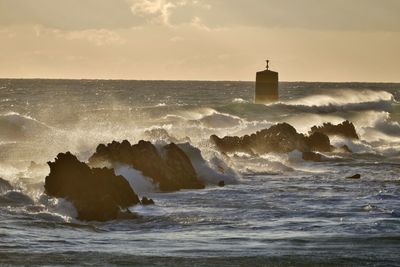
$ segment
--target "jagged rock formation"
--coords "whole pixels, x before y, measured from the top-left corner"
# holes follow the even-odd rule
[[[251,154],[262,154],[272,152],[278,152],[287,153],[297,149],[297,150],[304,151],[308,150],[307,140],[304,135],[297,133],[296,129],[287,123],[280,123],[269,128],[259,131],[254,134],[248,135],[242,137],[232,136],[234,137],[228,136],[223,138],[213,135],[210,137],[220,151],[225,153],[234,152],[243,152]]]
[[[354,124],[347,120],[338,125],[334,125],[330,123],[325,123],[321,126],[313,126],[310,131],[309,134],[316,133],[316,132],[323,133],[329,136],[330,135],[337,135],[349,138],[355,139],[359,139],[359,137],[355,129]]]
[[[114,141],[107,145],[102,144],[98,146],[95,153],[89,158],[89,164],[93,166],[100,166],[118,164],[125,164],[134,168],[142,172],[144,176],[150,177],[154,182],[158,184],[161,191],[176,191],[182,189],[200,189],[204,188],[204,184],[199,180],[190,160],[183,150],[182,150],[174,143],[164,146],[158,151],[156,147],[150,142],[140,140],[138,144],[132,145],[126,140],[120,143]]]
[[[267,129],[264,129],[253,134],[240,137],[234,136],[228,136],[223,138],[213,135],[209,138],[222,153],[243,152],[250,154],[262,154],[274,152],[279,153],[287,153],[296,150],[303,152],[303,159],[308,160],[317,161],[321,161],[321,155],[311,152],[331,152],[334,148],[330,143],[330,139],[326,133],[333,133],[351,136],[357,136],[353,124],[347,121],[346,121],[338,125],[326,124],[321,128],[314,127],[309,136],[298,133],[294,127],[286,123],[281,123],[274,125]],[[342,148],[350,151],[347,146]]]
[[[287,123],[280,123],[269,128],[259,131],[254,134],[241,137],[229,137],[220,138],[215,135],[211,135],[211,139],[221,152],[243,152],[251,154],[261,154],[273,152],[282,153],[287,153],[296,150],[304,152],[313,151],[331,151],[332,147],[330,144],[329,137],[321,133],[315,133],[308,137],[303,135],[304,134],[297,133],[296,129]]]
[[[72,202],[77,210],[79,219],[84,220],[89,220],[104,221],[116,219],[121,215],[121,209],[140,203],[139,199],[126,180],[121,176],[115,176],[113,169],[101,168],[91,168],[86,164],[80,161],[70,153],[59,153],[54,162],[48,162],[50,169],[50,173],[45,179],[45,193],[50,196],[60,198],[64,198]]]
[[[153,199],[145,197],[143,197],[141,201],[141,204],[145,206],[150,205],[154,205],[155,203]]]

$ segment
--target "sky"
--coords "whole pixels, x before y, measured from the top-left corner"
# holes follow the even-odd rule
[[[265,69],[265,59],[271,59],[271,69],[278,71],[282,81],[391,82],[400,82],[400,0],[98,0],[0,0],[0,78],[65,78],[174,80],[235,80],[251,81],[255,79],[255,72]]]

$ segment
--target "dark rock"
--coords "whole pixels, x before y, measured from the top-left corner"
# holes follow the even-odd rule
[[[283,153],[287,153],[297,149],[297,150],[304,151],[308,150],[307,140],[304,135],[297,133],[296,129],[287,123],[280,123],[272,126],[268,129],[261,130],[251,135],[246,135],[242,137],[229,137],[220,138],[214,134],[210,138],[221,152],[227,153],[232,152],[243,152],[251,154],[263,154],[271,152]]]
[[[313,132],[307,139],[307,143],[311,151],[329,152],[331,151],[333,147],[331,146],[329,137],[326,135],[322,133],[318,132]]]
[[[13,188],[11,184],[6,180],[2,178],[0,178],[0,193],[7,192],[5,191],[13,190]]]
[[[355,175],[348,177],[345,178],[347,179],[360,179],[361,177],[361,175],[359,174],[355,174]]]
[[[138,144],[132,145],[125,140],[121,143],[115,141],[107,145],[99,145],[94,153],[89,160],[89,164],[93,166],[99,166],[118,164],[125,164],[134,168],[142,172],[144,176],[150,177],[154,182],[158,184],[161,191],[176,191],[182,189],[200,189],[204,188],[204,184],[199,180],[190,160],[186,154],[176,145],[172,143],[163,147],[158,151],[156,147],[150,142],[140,140]]]
[[[346,120],[340,124],[336,125],[334,125],[330,123],[325,123],[321,126],[313,126],[311,129],[310,134],[317,132],[323,133],[327,135],[337,135],[349,138],[355,139],[359,139],[359,137],[355,129],[354,124]]]
[[[162,128],[154,128],[156,129],[146,130],[144,134],[150,139],[153,140],[163,140],[167,142],[178,142],[178,140],[174,137],[171,136],[168,132],[168,131]]]
[[[340,147],[340,151],[341,150],[344,152],[348,153],[352,153],[353,151],[346,145],[344,145]]]
[[[79,161],[75,156],[68,152],[59,154],[54,162],[48,162],[50,169],[50,173],[45,180],[45,193],[50,196],[60,198],[65,198],[73,203],[78,212],[78,218],[82,220],[89,220],[105,221],[118,218],[119,214],[121,213],[120,208],[126,208],[140,202],[138,197],[132,189],[127,181],[121,176],[115,176],[113,169],[101,168],[91,168],[84,163]]]
[[[141,204],[144,205],[153,205],[155,204],[153,200],[153,199],[145,197],[143,197],[141,201]]]
[[[269,128],[259,131],[254,134],[241,137],[232,137],[228,136],[223,138],[213,135],[210,138],[220,151],[224,153],[235,152],[243,152],[251,154],[263,154],[272,152],[283,153],[287,153],[296,150],[303,152],[314,151],[319,151],[328,152],[332,150],[330,143],[329,137],[322,133],[317,133],[313,134],[309,137],[306,136],[297,132],[295,128],[286,123],[280,123]]]
[[[225,186],[225,182],[224,181],[220,181],[218,184],[219,187],[224,187]]]
[[[308,161],[320,162],[322,158],[321,154],[313,152],[303,152],[302,155],[303,160]]]

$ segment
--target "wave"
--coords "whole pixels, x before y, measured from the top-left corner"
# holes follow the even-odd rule
[[[341,89],[323,94],[309,96],[293,100],[282,101],[277,103],[265,104],[257,104],[242,102],[234,102],[217,108],[218,111],[230,114],[239,115],[243,118],[256,118],[265,117],[265,115],[269,115],[273,117],[299,113],[332,113],[346,111],[363,111],[367,110],[386,111],[388,112],[392,110],[392,104],[395,103],[394,97],[391,93],[384,91],[362,90],[345,90]]]
[[[190,159],[195,170],[200,179],[206,183],[215,185],[222,181],[226,184],[234,184],[238,182],[241,176],[232,168],[227,165],[224,161],[220,159],[216,156],[212,156],[210,160],[208,161],[205,160],[202,155],[201,150],[193,146],[188,143],[178,144],[179,147],[187,154]]]
[[[0,129],[1,127],[0,137],[3,141],[7,141],[18,140],[26,138],[32,137],[43,132],[44,131],[49,129],[50,127],[43,123],[29,116],[20,114],[15,112],[9,112],[0,116]]]
[[[241,123],[242,123],[242,119],[240,117],[227,114],[219,113],[220,112],[215,112],[210,115],[205,116],[199,120],[202,125],[209,128],[231,128],[237,126]]]
[[[151,178],[144,176],[141,171],[139,171],[129,166],[123,165],[118,165],[114,166],[114,171],[116,175],[120,175],[122,176],[127,180],[131,187],[134,192],[140,195],[146,194],[146,193],[158,191],[158,186],[152,183],[152,182]]]
[[[329,94],[308,96],[303,98],[277,103],[279,104],[271,104],[277,107],[286,108],[292,108],[298,111],[317,113],[331,113],[339,111],[351,111],[374,110],[390,111],[394,98],[392,94],[385,91],[380,91],[364,90],[360,91],[352,90],[338,90]]]
[[[0,195],[0,205],[13,206],[23,206],[30,205],[34,204],[34,202],[29,196],[18,190],[12,190],[4,193],[5,194]]]

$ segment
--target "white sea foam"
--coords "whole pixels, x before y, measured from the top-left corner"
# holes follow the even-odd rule
[[[359,110],[378,110],[389,111],[394,100],[393,94],[385,91],[361,90],[352,90],[336,90],[326,94],[308,96],[298,99],[281,102],[277,104],[270,104],[270,106],[283,107],[281,108],[292,107],[305,112],[327,112]]]
[[[122,175],[129,183],[134,192],[135,192],[140,195],[142,195],[150,192],[154,192],[158,190],[156,185],[153,184],[151,178],[145,176],[139,171],[129,166],[123,165],[116,165],[118,166],[114,166],[114,171],[116,175]]]
[[[215,156],[211,157],[210,161],[206,161],[203,157],[200,150],[192,146],[188,143],[187,143],[177,145],[188,155],[195,170],[200,179],[209,184],[218,184],[218,182],[223,181],[227,184],[237,183],[240,178],[240,175],[230,167],[222,160]]]
[[[0,116],[0,139],[5,141],[22,139],[23,138],[32,137],[50,128],[50,127],[43,123],[29,116],[20,114],[15,112],[8,112]]]
[[[210,115],[205,116],[199,120],[205,127],[214,128],[229,128],[237,126],[242,122],[242,119],[236,116],[221,113],[217,112],[215,112]]]

